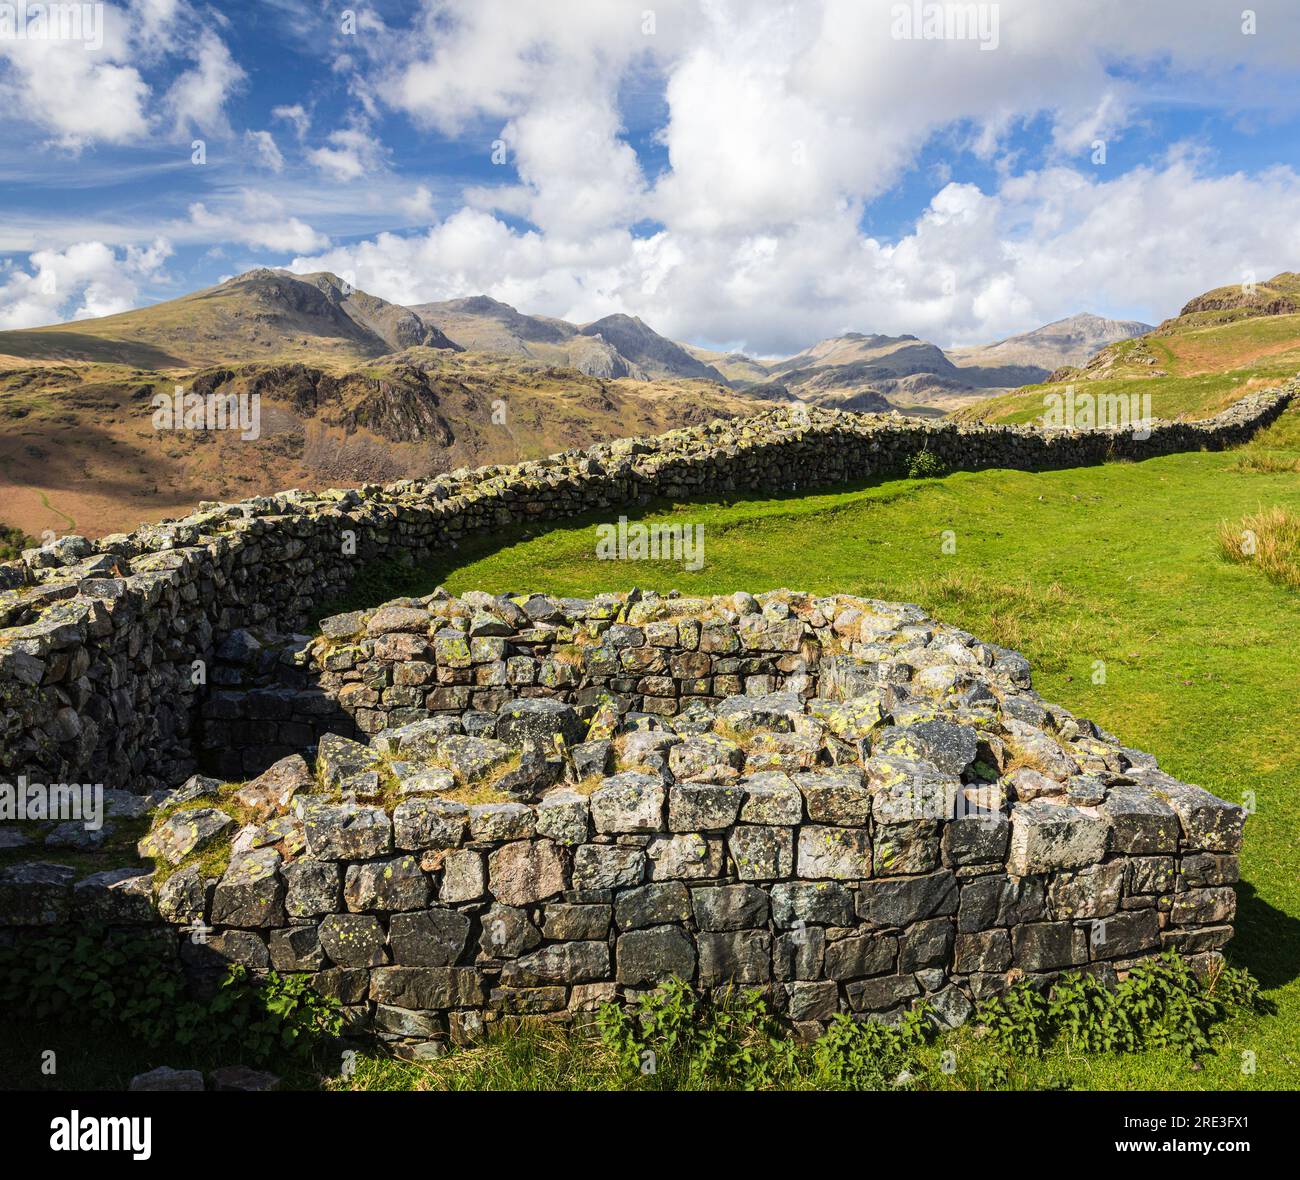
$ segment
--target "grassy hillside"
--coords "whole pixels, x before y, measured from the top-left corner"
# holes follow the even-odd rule
[[[332,274],[299,275],[259,268],[210,288],[120,314],[19,331],[0,332],[0,357],[29,363],[74,362],[127,365],[165,372],[260,358],[354,361],[418,345],[450,349],[454,347],[436,328],[425,324],[407,309],[350,288]]]
[[[1037,474],[1007,471],[958,473],[939,480],[892,480],[844,492],[787,499],[657,506],[643,519],[704,525],[706,563],[696,574],[665,563],[596,561],[594,519],[559,526],[538,536],[464,545],[453,562],[400,582],[371,586],[369,602],[443,583],[454,592],[544,590],[565,596],[640,587],[704,594],[786,587],[917,601],[937,617],[1023,651],[1033,663],[1038,691],[1158,756],[1166,770],[1235,801],[1256,801],[1247,829],[1237,930],[1229,958],[1257,975],[1276,1014],[1236,1020],[1220,1053],[1195,1071],[1173,1053],[1152,1052],[1126,1057],[1064,1057],[1004,1062],[1013,1085],[1201,1089],[1300,1088],[1300,883],[1293,866],[1300,839],[1300,668],[1293,653],[1300,628],[1300,598],[1251,565],[1230,562],[1219,553],[1219,528],[1273,504],[1300,513],[1300,410],[1292,409],[1247,448]],[[411,1074],[377,1071],[369,1085],[411,1084]],[[986,1054],[966,1031],[958,1038],[961,1053]],[[942,554],[941,532],[956,532],[957,553]],[[1241,1053],[1257,1054],[1257,1073],[1242,1073]],[[435,1085],[463,1068],[452,1059]],[[1093,680],[1097,660],[1105,662],[1104,684]]]
[[[1146,336],[1121,342],[1104,349],[1085,366],[1053,372],[1051,379],[965,408],[954,416],[971,420],[1013,423],[1031,422],[1043,415],[1046,395],[1074,386],[1078,394],[1150,394],[1153,414],[1165,418],[1208,418],[1251,389],[1275,384],[1300,370],[1300,276],[1288,273],[1261,284],[1251,294],[1234,287],[1216,289],[1189,302],[1178,316],[1166,321]]]
[[[35,535],[48,528],[97,536],[184,511],[201,499],[237,499],[292,487],[355,486],[494,462],[515,462],[621,435],[650,434],[709,418],[756,412],[755,402],[709,382],[604,380],[533,362],[420,347],[355,364],[318,356],[307,362],[257,362],[205,368],[179,376],[130,366],[97,364],[31,366],[0,372],[0,498],[7,521]],[[170,394],[178,380],[188,390],[259,395],[262,437],[248,442],[234,432],[154,431],[151,401],[157,393]]]

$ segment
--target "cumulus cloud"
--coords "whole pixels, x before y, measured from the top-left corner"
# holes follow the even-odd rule
[[[995,52],[973,42],[898,38],[891,5],[832,0],[793,6],[774,0],[717,0],[656,5],[577,1],[522,11],[504,0],[428,0],[423,37],[385,45],[375,90],[388,104],[441,134],[507,148],[503,183],[468,188],[464,208],[416,238],[391,234],[295,261],[294,267],[348,269],[363,288],[407,303],[485,291],[527,309],[581,320],[617,309],[639,314],[666,332],[767,353],[795,350],[817,337],[848,329],[927,333],[943,343],[989,340],[1085,308],[1159,318],[1201,288],[1230,280],[1249,265],[1282,267],[1298,245],[1288,212],[1298,192],[1291,170],[1217,178],[1187,152],[1117,176],[1092,165],[1094,143],[1120,138],[1141,111],[1140,71],[1156,69],[1169,90],[1241,86],[1243,76],[1269,78],[1300,68],[1300,10],[1275,0],[1257,6],[1267,38],[1242,35],[1239,14],[1212,0],[1154,0],[1137,11],[1125,0],[1003,0]],[[922,148],[939,134],[994,164],[1001,181],[982,190],[937,176],[935,197],[910,230],[891,242],[862,232],[863,213],[914,165]],[[657,133],[668,166],[648,177],[622,126],[622,95],[639,86],[659,89],[664,110]],[[1046,158],[1027,174],[1008,144],[1030,120],[1047,121]]]
[[[157,277],[172,248],[167,239],[159,238],[146,247],[128,247],[120,253],[99,240],[77,243],[61,251],[36,251],[29,258],[27,269],[12,267],[0,271],[0,329],[13,329],[114,314],[136,306],[141,282]]]
[[[103,43],[94,50],[86,40],[0,37],[0,97],[11,111],[18,111],[49,134],[58,146],[77,150],[92,142],[122,143],[137,139],[147,131],[150,89],[132,61],[133,51],[129,13],[114,4],[103,4],[99,17],[102,24],[95,38]]]
[[[787,227],[735,236],[665,229],[645,239],[614,229],[578,245],[536,232],[515,230],[487,211],[464,209],[418,236],[390,235],[294,259],[291,269],[349,271],[360,288],[397,302],[415,303],[483,292],[527,310],[582,321],[618,310],[640,315],[660,331],[681,338],[746,347],[762,355],[790,353],[818,338],[848,330],[914,333],[948,344],[987,342],[1081,310],[1109,311],[1158,321],[1204,288],[1272,274],[1280,259],[1300,257],[1300,229],[1291,213],[1300,199],[1300,176],[1285,166],[1257,175],[1201,175],[1191,159],[1179,157],[1108,180],[1062,165],[1016,177],[987,194],[971,184],[947,184],[936,194],[911,231],[892,244],[861,233],[855,210],[846,207]]]
[[[560,0],[526,6],[511,0],[424,0],[411,28],[388,27],[365,8],[364,33],[328,51],[357,111],[351,122],[312,143],[305,162],[374,207],[376,192],[358,182],[384,172],[394,224],[434,221],[431,189],[398,177],[375,133],[386,113],[407,117],[416,130],[501,159],[500,180],[467,187],[456,210],[417,235],[385,233],[337,248],[304,220],[291,184],[194,204],[175,240],[231,241],[294,256],[294,268],[348,271],[363,289],[405,303],[485,292],[528,310],[582,320],[626,310],[673,335],[772,355],[843,330],[917,332],[943,344],[985,341],[1082,309],[1159,319],[1199,289],[1295,265],[1297,177],[1290,168],[1217,176],[1214,159],[1181,149],[1129,171],[1091,161],[1094,143],[1121,141],[1144,117],[1153,93],[1171,104],[1188,98],[1226,112],[1268,115],[1291,100],[1284,85],[1300,68],[1300,8],[1291,0],[1255,0],[1258,34],[1244,34],[1240,11],[1217,0],[1001,0],[995,51],[975,41],[899,36],[892,4],[859,0]],[[111,115],[124,137],[138,136],[157,106],[136,67],[166,39],[155,31],[187,18],[181,0],[136,0],[137,40],[110,37],[95,69],[120,69],[124,98]],[[178,124],[217,127],[240,72],[214,32],[192,70],[169,92]],[[885,236],[864,231],[874,207],[938,144],[952,167],[926,171],[932,198],[913,224]],[[270,116],[306,142],[313,120],[302,103],[275,107]],[[278,173],[285,163],[270,131],[248,131],[248,143],[265,166]],[[953,182],[971,153],[990,164],[980,186]],[[71,86],[108,86],[112,74],[71,76]]]
[[[350,182],[371,174],[384,166],[384,151],[381,144],[364,125],[335,130],[328,136],[328,145],[308,151],[307,158],[313,165],[334,179],[343,182]]]
[[[236,87],[246,79],[245,71],[235,61],[223,41],[213,33],[205,30],[200,36],[194,55],[195,66],[180,76],[168,92],[167,101],[179,133],[187,134],[193,131],[212,134],[229,134],[229,124],[224,107]]]
[[[24,7],[14,7],[14,35],[0,35],[0,97],[63,148],[77,150],[96,143],[123,144],[138,142],[154,132],[165,117],[179,133],[229,131],[223,107],[245,74],[205,17],[182,0],[127,0],[123,3],[63,6],[81,17],[81,36],[19,36]],[[154,69],[163,74],[188,53],[195,63],[164,90],[147,80]]]
[[[288,214],[283,202],[272,194],[261,190],[242,189],[236,201],[224,203],[214,210],[205,203],[197,202],[189,206],[189,222],[180,232],[185,236],[227,242],[236,242],[270,251],[297,252],[320,250],[327,246],[329,239],[298,218]]]

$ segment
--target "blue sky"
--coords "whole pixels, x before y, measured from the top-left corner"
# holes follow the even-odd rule
[[[1248,32],[1238,2],[1150,0],[1137,17],[1119,0],[984,5],[987,36],[960,36],[943,6],[840,0],[816,3],[583,0],[395,0],[345,9],[290,0],[210,6],[179,0],[136,0],[103,6],[103,45],[8,37],[0,3],[0,99],[11,112],[0,147],[0,327],[18,327],[139,307],[259,265],[335,270],[382,297],[410,303],[486,292],[526,310],[582,320],[624,310],[679,338],[772,356],[843,330],[913,332],[944,345],[987,341],[1084,309],[1123,318],[1161,319],[1204,288],[1300,267],[1297,162],[1300,125],[1300,9],[1281,0],[1258,4]],[[914,13],[938,17],[927,33],[909,24]]]

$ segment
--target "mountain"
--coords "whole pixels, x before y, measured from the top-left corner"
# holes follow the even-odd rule
[[[585,337],[601,339],[642,372],[653,377],[681,377],[715,381],[727,385],[726,379],[714,368],[700,361],[680,345],[654,332],[640,318],[621,314],[613,314],[579,328],[580,334]]]
[[[681,345],[691,356],[716,370],[735,387],[741,388],[748,384],[762,384],[770,379],[769,370],[763,362],[742,352],[721,352],[686,344]]]
[[[1026,422],[1041,417],[1050,397],[1073,386],[1078,394],[1150,396],[1150,413],[1167,418],[1211,416],[1252,389],[1278,384],[1300,371],[1300,274],[1284,271],[1264,283],[1218,287],[1188,301],[1178,314],[1138,337],[1108,344],[1085,362],[1062,365],[1037,383],[964,409],[959,416],[987,421]]]
[[[197,499],[236,499],[293,486],[346,486],[433,474],[460,466],[517,461],[628,434],[654,433],[707,419],[755,412],[758,402],[729,389],[720,374],[632,317],[612,316],[583,327],[523,314],[487,298],[456,301],[443,309],[468,347],[452,340],[432,319],[349,286],[336,276],[258,269],[189,295],[118,315],[0,334],[0,493],[5,523],[35,535],[46,529],[100,535],[183,509]],[[244,395],[260,408],[260,433],[250,439],[228,431],[154,430],[152,399],[179,386],[189,395]]]
[[[757,396],[780,388],[806,401],[837,408],[871,410],[895,407],[912,412],[949,411],[988,397],[990,392],[1010,389],[1044,379],[1061,364],[1084,360],[1104,344],[1149,330],[1149,325],[1079,314],[987,346],[945,350],[913,335],[895,336],[850,332],[823,340],[796,355],[764,366],[768,383],[732,382]]]
[[[27,360],[114,363],[155,370],[188,369],[201,365],[253,358],[316,359],[321,357],[360,360],[415,346],[454,349],[459,347],[408,309],[351,288],[331,273],[297,275],[281,270],[257,269],[197,292],[126,313],[27,330],[0,332],[0,356]]]
[[[1019,367],[1043,370],[1041,376],[1065,365],[1080,366],[1106,345],[1143,335],[1153,330],[1153,326],[1137,321],[1117,321],[1086,313],[1079,313],[1025,333],[1019,334],[990,345],[950,349],[948,354],[960,367],[1009,370]],[[1030,376],[1015,384],[1029,383],[1037,378]]]
[[[524,314],[508,304],[483,296],[416,305],[410,310],[468,350],[531,358],[555,365],[565,365],[589,376],[643,380],[681,378],[705,380],[724,385],[729,383],[720,371],[701,361],[684,347],[653,331],[639,318],[615,314],[582,326],[558,319]]]
[[[756,402],[711,381],[605,379],[523,358],[419,347],[354,364],[323,361],[257,361],[166,372],[109,364],[32,364],[0,371],[0,520],[38,536],[45,528],[97,536],[186,511],[198,500],[233,500],[290,487],[343,487],[431,475],[461,467],[534,458],[620,436],[657,433],[680,426],[756,412]],[[189,393],[257,396],[260,436],[244,440],[238,431],[154,430],[153,398],[171,394],[178,381]]]

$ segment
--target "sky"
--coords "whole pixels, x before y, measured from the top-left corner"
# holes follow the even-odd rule
[[[1199,292],[1300,267],[1300,2],[1284,0],[1004,0],[996,4],[895,3],[887,0],[386,0],[351,5],[278,0],[210,5],[179,0],[122,0],[86,6],[82,24],[46,37],[28,5],[0,4],[0,329],[114,314],[208,286],[256,266],[334,271],[369,293],[407,304],[485,293],[526,311],[582,322],[625,311],[675,339],[762,356],[786,355],[844,331],[916,334],[944,346],[989,342],[1080,311],[1157,323]]]

